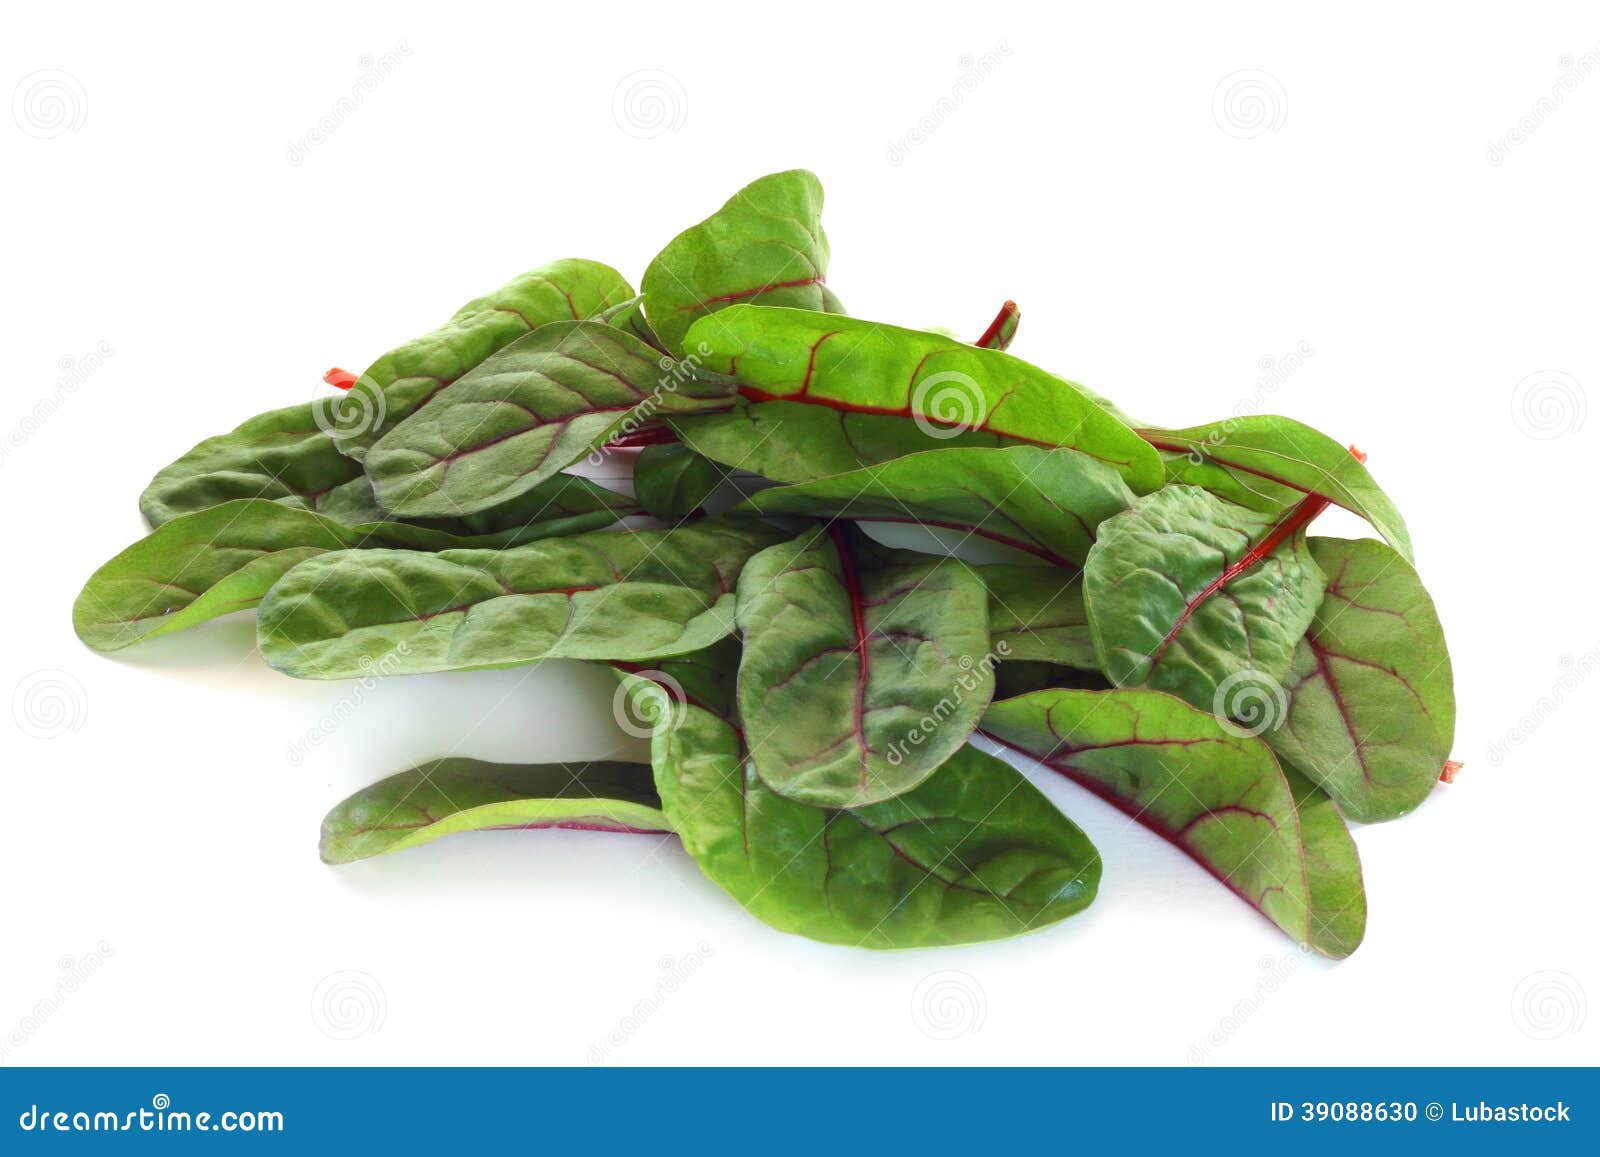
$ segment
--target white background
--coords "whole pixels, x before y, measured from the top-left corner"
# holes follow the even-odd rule
[[[1600,671],[1594,508],[1600,369],[1600,19],[1592,4],[1515,4],[1413,15],[1386,3],[1293,18],[1276,5],[1087,12],[990,4],[601,6],[11,6],[0,31],[3,197],[4,646],[0,650],[4,898],[0,1020],[5,1063],[576,1063],[740,1062],[1119,1063],[1594,1063],[1600,1038],[1593,854]],[[254,656],[248,619],[217,624],[104,659],[77,644],[68,611],[85,576],[143,531],[134,502],[150,474],[194,443],[259,411],[315,397],[327,365],[357,368],[522,269],[568,254],[610,261],[635,280],[660,245],[758,174],[810,166],[826,183],[833,285],[856,315],[976,334],[1008,295],[1026,311],[1016,351],[1169,426],[1256,410],[1287,413],[1358,445],[1407,518],[1455,655],[1464,773],[1409,819],[1357,831],[1372,909],[1365,946],[1345,964],[1303,960],[1280,934],[1170,847],[1048,772],[1035,778],[1099,845],[1107,866],[1099,902],[1062,926],[1009,943],[889,956],[822,946],[767,930],[717,890],[669,840],[566,832],[484,833],[337,870],[314,852],[322,812],[352,789],[431,755],[574,760],[632,746],[611,721],[607,676],[576,666],[389,681],[371,691],[280,678]],[[399,64],[319,141],[304,139],[388,52]],[[303,762],[289,749],[353,693],[360,708]],[[1313,352],[1273,390],[1260,380],[1303,342]]]

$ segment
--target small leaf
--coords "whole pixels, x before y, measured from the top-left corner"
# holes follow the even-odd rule
[[[1213,716],[1160,692],[1137,690],[1095,691],[1047,690],[993,703],[984,717],[985,731],[1091,790],[1179,847],[1298,942],[1336,959],[1349,954],[1360,941],[1366,915],[1357,850],[1335,811],[1310,783],[1284,772],[1265,742],[1228,729]]]
[[[1075,449],[1115,467],[1135,491],[1146,492],[1162,484],[1162,466],[1157,452],[1120,420],[1075,385],[1000,351],[978,348],[937,334],[801,310],[738,304],[696,324],[687,339],[710,371],[737,377],[741,394],[755,401],[790,400],[834,409],[911,418],[933,435],[976,430],[1035,445]]]
[[[550,323],[590,318],[635,296],[632,289],[616,270],[597,262],[580,259],[564,259],[522,274],[492,293],[467,303],[443,326],[384,354],[365,371],[335,408],[337,445],[343,452],[358,460],[385,434],[494,353],[533,330]]]
[[[638,499],[652,516],[665,522],[678,523],[702,508],[725,479],[724,471],[679,442],[646,446],[640,453],[634,465],[634,487]]]
[[[1218,488],[1220,496],[1240,502],[1240,489],[1269,497],[1276,486],[1320,496],[1365,518],[1409,561],[1412,549],[1403,519],[1360,460],[1331,438],[1301,423],[1280,416],[1256,415],[1180,430],[1149,429],[1141,432],[1159,449],[1190,455],[1191,462],[1218,467],[1232,477],[1232,485]],[[1206,484],[1199,476],[1191,480]]]
[[[1295,650],[1322,596],[1323,577],[1292,525],[1223,501],[1196,487],[1172,486],[1136,500],[1131,510],[1105,521],[1083,571],[1085,601],[1102,669],[1120,687],[1143,685],[1175,693],[1193,705],[1225,715],[1225,702],[1258,695],[1279,696]]]
[[[656,731],[651,755],[665,815],[702,871],[756,916],[775,928],[826,942],[882,949],[925,947],[1000,939],[1043,928],[1086,908],[1094,898],[1101,871],[1100,858],[1085,835],[1012,767],[967,745],[916,789],[884,803],[844,810],[811,807],[771,792],[743,755],[739,736],[728,722],[690,706]]]
[[[683,355],[697,348],[684,338],[694,321],[741,302],[843,312],[824,284],[830,251],[820,220],[824,194],[816,176],[802,169],[764,176],[739,191],[712,216],[675,237],[651,263],[640,283],[650,324],[669,350]]]
[[[274,667],[301,678],[353,678],[371,673],[401,674],[511,666],[552,658],[648,660],[705,649],[734,628],[734,585],[747,557],[781,537],[762,528],[704,521],[672,531],[603,531],[547,540],[508,550],[446,550],[436,554],[389,550],[340,551],[313,558],[285,574],[261,602],[257,637],[264,658]]]
[[[1069,450],[1046,450],[1026,445],[989,449],[942,449],[913,454],[843,475],[761,491],[736,508],[733,513],[794,514],[905,523],[967,531],[1058,564],[1080,564],[1087,558],[1097,526],[1105,519],[1128,508],[1133,496],[1116,471],[1091,457]]]
[[[424,844],[451,833],[500,828],[575,828],[638,833],[670,832],[647,765],[604,761],[577,764],[517,765],[450,757],[387,777],[352,795],[333,808],[323,820],[319,850],[324,863],[343,864]]]
[[[956,559],[881,549],[858,535],[832,534],[815,527],[793,542],[771,547],[752,558],[740,578],[738,621],[745,645],[738,678],[739,709],[758,773],[779,794],[817,806],[859,806],[891,798],[919,784],[967,742],[993,692],[993,662],[988,656],[985,588],[971,568]]]
[[[989,592],[989,628],[993,648],[1009,665],[1018,661],[1038,661],[1094,671],[1099,667],[1083,597],[1081,575],[1061,568],[1002,564],[977,568]]]
[[[466,515],[512,500],[603,444],[621,423],[653,414],[679,413],[729,404],[731,385],[686,378],[681,369],[629,334],[595,321],[546,325],[491,356],[388,433],[367,455],[366,466],[380,504],[404,516]]]
[[[1414,569],[1396,551],[1376,541],[1311,538],[1310,553],[1328,577],[1326,594],[1304,638],[1298,644],[1288,679],[1289,701],[1281,726],[1262,735],[1284,759],[1293,762],[1331,795],[1345,816],[1365,822],[1393,819],[1415,808],[1431,792],[1450,753],[1456,720],[1450,659],[1437,614]]]

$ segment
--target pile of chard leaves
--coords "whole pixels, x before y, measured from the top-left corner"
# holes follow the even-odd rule
[[[1010,302],[977,342],[850,317],[825,281],[829,256],[816,177],[793,170],[759,179],[664,248],[635,289],[607,265],[569,258],[523,274],[355,374],[329,371],[341,394],[260,415],[197,446],[157,474],[140,500],[153,531],[95,572],[73,610],[80,638],[105,652],[254,606],[265,660],[292,677],[330,679],[502,667],[558,658],[608,664],[629,707],[653,724],[651,763],[510,766],[447,758],[398,773],[345,800],[324,820],[322,857],[346,863],[469,829],[565,827],[675,834],[705,873],[766,923],[824,941],[885,949],[1006,938],[1064,920],[1094,900],[1102,866],[1094,845],[1025,776],[971,740],[980,732],[1079,783],[1173,843],[1302,945],[1342,958],[1362,940],[1366,895],[1347,821],[1387,821],[1416,808],[1448,769],[1455,715],[1450,664],[1437,615],[1413,568],[1407,528],[1354,451],[1286,417],[1245,417],[1182,430],[1137,425],[1099,395],[1007,353],[1019,316]],[[1378,539],[1308,537],[1310,521],[1331,503],[1365,518]],[[571,471],[597,455],[633,464],[631,496]],[[923,551],[887,547],[858,523],[934,527]],[[1010,561],[976,565],[944,547],[979,535]]]

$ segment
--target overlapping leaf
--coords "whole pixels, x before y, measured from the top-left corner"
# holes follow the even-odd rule
[[[702,521],[673,531],[605,531],[549,540],[507,550],[447,550],[435,554],[390,550],[339,551],[308,560],[284,575],[262,601],[257,620],[260,651],[272,666],[301,678],[351,678],[377,670],[392,674],[513,666],[553,658],[646,660],[698,651],[727,635],[734,627],[734,585],[748,556],[780,538],[768,530]]]
[[[365,466],[381,505],[404,516],[461,516],[509,501],[588,454],[626,420],[727,405],[732,384],[685,377],[675,365],[626,332],[596,321],[545,325],[494,354],[391,431],[368,452]]]
[[[993,692],[985,586],[969,566],[955,559],[886,550],[857,535],[831,534],[816,527],[792,542],[772,547],[753,557],[740,576],[738,622],[745,645],[738,678],[738,704],[757,772],[777,793],[815,806],[861,806],[896,796],[923,781],[967,742]]]
[[[649,265],[641,282],[648,321],[671,352],[693,354],[697,347],[684,336],[696,320],[738,303],[753,303],[838,313],[843,310],[825,284],[830,249],[820,221],[823,199],[820,181],[806,170],[791,170],[760,178],[735,194],[715,214],[675,237]]]
[[[704,508],[707,501],[723,482],[725,475],[719,467],[679,442],[646,446],[633,464],[635,495],[650,514],[663,521],[675,523]]]
[[[936,334],[803,310],[737,304],[697,323],[687,339],[710,370],[737,377],[741,393],[753,400],[790,400],[837,409],[910,418],[931,432],[977,430],[1036,445],[1073,448],[1115,467],[1135,491],[1144,493],[1162,484],[1162,466],[1158,454],[1140,436],[1075,385],[998,350],[980,348]]]
[[[1255,737],[1229,730],[1210,714],[1160,692],[1127,689],[1111,691],[1046,690],[993,703],[983,719],[985,731],[1073,779],[1174,843],[1298,942],[1334,958],[1346,956],[1360,943],[1365,923],[1365,902],[1356,848],[1336,811],[1316,787],[1282,768],[1267,745]]]
[[[1310,553],[1327,576],[1327,592],[1306,634],[1297,647],[1288,680],[1287,711],[1278,726],[1262,735],[1280,755],[1322,786],[1350,818],[1369,822],[1395,818],[1415,808],[1432,789],[1450,752],[1456,720],[1450,659],[1437,614],[1414,569],[1396,551],[1376,541],[1311,538]]]
[[[331,810],[323,821],[319,849],[324,863],[347,863],[428,843],[444,835],[475,830],[510,828],[574,828],[623,832],[660,833],[669,831],[648,765],[608,761],[572,764],[518,765],[454,758],[433,761],[388,777],[348,797]]]
[[[1262,555],[1286,523],[1221,500],[1195,487],[1171,486],[1137,500],[1131,510],[1105,521],[1084,569],[1084,595],[1101,667],[1117,686],[1146,686],[1171,692],[1200,707],[1229,715],[1234,702],[1272,694],[1287,674],[1295,649],[1322,597],[1323,577],[1298,532]]]
[[[463,306],[445,325],[386,353],[367,369],[335,408],[337,447],[358,460],[386,433],[495,352],[542,325],[592,317],[635,296],[632,289],[617,271],[601,263],[582,259],[563,259],[523,274],[498,289]]]
[[[1098,661],[1084,603],[1081,574],[1056,567],[998,564],[977,568],[989,593],[989,630],[993,649],[1009,664],[1020,661],[1052,663],[1086,670],[1098,670]]]
[[[1130,506],[1133,496],[1117,472],[1096,459],[1071,450],[1049,450],[1028,446],[928,450],[845,474],[758,492],[734,511],[913,523],[974,533],[1057,564],[1082,564],[1088,555],[1099,523]]]
[[[773,792],[744,758],[739,734],[729,723],[697,707],[667,714],[653,741],[652,758],[664,813],[703,872],[762,920],[779,929],[831,943],[886,949],[949,945],[1009,937],[1056,923],[1088,906],[1098,887],[1101,862],[1088,838],[1012,767],[966,745],[920,786],[887,802],[851,809],[811,807]]]

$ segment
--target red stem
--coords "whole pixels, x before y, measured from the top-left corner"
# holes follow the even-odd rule
[[[335,367],[328,370],[323,376],[323,380],[328,384],[342,390],[349,390],[360,377],[350,371]]]
[[[606,443],[607,449],[628,449],[646,446],[671,443],[677,440],[676,435],[667,426],[648,426],[624,433]]]
[[[1008,324],[1014,323],[1020,315],[1020,310],[1014,301],[1007,300],[975,344],[983,348],[999,348],[999,341],[1002,333]]]

